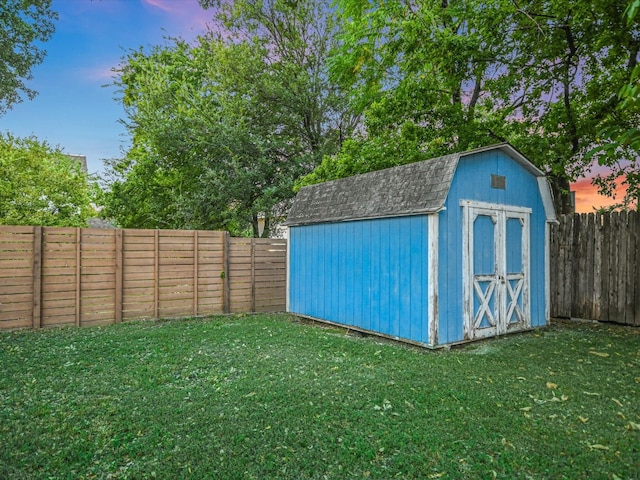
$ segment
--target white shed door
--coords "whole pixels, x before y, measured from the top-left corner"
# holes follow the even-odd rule
[[[466,201],[462,201],[463,215],[463,270],[465,329],[465,338],[472,339],[498,335],[517,330],[525,329],[530,326],[529,289],[529,220],[531,209]]]

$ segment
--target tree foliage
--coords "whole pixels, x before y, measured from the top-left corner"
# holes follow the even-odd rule
[[[261,127],[259,111],[246,90],[258,88],[259,80],[268,80],[262,73],[264,65],[259,51],[248,43],[228,48],[220,41],[202,38],[195,48],[180,40],[167,47],[155,47],[149,54],[142,50],[130,53],[121,69],[119,81],[128,115],[128,127],[132,133],[133,145],[125,158],[111,165],[116,178],[107,197],[105,213],[115,218],[122,226],[144,228],[233,228],[234,223],[250,220],[253,210],[257,215],[257,207],[254,203],[263,181],[276,188],[261,167],[276,153],[276,148],[260,151],[261,145],[252,142]]]
[[[351,125],[348,115],[343,115],[344,104],[328,79],[325,63],[331,41],[329,20],[317,24],[321,12],[313,2],[255,4],[248,2],[231,5],[210,2],[227,31],[225,35],[207,34],[192,45],[176,39],[165,46],[130,52],[119,68],[117,81],[127,113],[126,124],[132,136],[132,146],[124,159],[111,161],[104,214],[125,227],[226,229],[235,234],[258,234],[258,215],[265,213],[268,225],[283,216],[293,192],[293,181],[314,169],[324,155],[335,153]]]
[[[87,219],[95,212],[91,206],[92,192],[86,174],[82,171],[80,163],[63,154],[59,149],[54,148],[32,137],[22,139],[7,135],[0,134],[0,224],[15,225],[68,226],[85,226]]]
[[[551,175],[559,212],[568,210],[568,182],[585,173],[590,160],[585,154],[593,147],[598,129],[610,121],[621,127],[638,122],[638,110],[630,109],[614,118],[610,114],[620,102],[617,91],[631,80],[640,42],[637,25],[625,22],[624,5],[606,0],[567,2],[563,0],[439,0],[368,2],[357,0],[338,0],[344,31],[342,47],[332,60],[333,72],[353,92],[352,101],[364,113],[365,129],[361,137],[344,146],[340,154],[326,159],[317,171],[301,183],[321,181],[346,172],[352,173],[507,140]],[[363,153],[374,154],[375,161],[370,164],[359,157]]]
[[[640,66],[636,59],[630,58],[629,66],[631,73],[627,83],[623,84],[618,94],[619,102],[615,109],[610,112],[606,121],[600,131],[601,144],[589,152],[588,157],[595,157],[600,165],[607,168],[608,173],[599,175],[595,178],[594,183],[598,186],[600,193],[615,198],[615,194],[618,183],[627,189],[623,198],[609,208],[612,209],[620,208],[624,209],[633,208],[638,209],[640,205],[640,130],[639,126],[640,98]],[[639,17],[640,5],[640,0],[630,0],[625,11],[627,25],[634,28],[637,33],[640,28]]]
[[[337,47],[339,31],[330,0],[303,0],[292,2],[277,0],[240,0],[233,2],[222,0],[199,0],[203,7],[213,9],[216,13],[217,27],[226,32],[231,41],[250,38],[265,48],[266,60],[273,73],[286,88],[275,99],[288,117],[291,133],[299,137],[313,155],[312,161],[314,165],[326,154],[334,153],[344,140],[350,136],[358,121],[348,104],[346,93],[328,76],[328,61],[333,49]]]
[[[309,170],[307,158],[314,153],[301,137],[292,133],[293,125],[284,108],[277,102],[286,86],[279,81],[266,61],[264,48],[254,42],[228,43],[208,36],[192,47],[180,40],[167,47],[156,47],[149,54],[141,50],[130,54],[120,72],[119,82],[128,114],[128,126],[133,136],[133,146],[123,160],[112,162],[113,180],[106,198],[105,214],[116,219],[122,226],[144,228],[179,228],[226,229],[241,235],[249,227],[256,234],[258,213],[267,212],[270,217],[277,215],[279,207],[291,197],[293,180]]]
[[[22,101],[21,92],[31,99],[37,94],[24,83],[32,78],[32,67],[42,62],[46,53],[37,43],[48,41],[55,31],[54,21],[58,14],[51,9],[51,0],[3,0],[3,4],[0,8],[0,115],[5,113],[13,105]]]

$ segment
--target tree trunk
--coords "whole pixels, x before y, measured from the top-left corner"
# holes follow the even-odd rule
[[[258,218],[256,214],[253,214],[252,217],[252,229],[253,237],[258,239],[259,235]]]
[[[572,196],[570,190],[570,184],[567,178],[551,175],[548,178],[550,183],[553,196],[555,210],[557,215],[575,213],[575,207],[572,200]]]

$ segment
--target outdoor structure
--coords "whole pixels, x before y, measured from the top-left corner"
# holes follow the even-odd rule
[[[508,143],[492,146],[302,188],[296,197],[286,223],[289,227],[287,310],[292,313],[429,347],[437,347],[546,325],[549,318],[549,223],[556,221],[550,189],[543,173]]]

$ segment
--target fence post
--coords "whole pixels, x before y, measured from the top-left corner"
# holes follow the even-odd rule
[[[32,328],[41,328],[42,324],[41,319],[42,289],[42,226],[35,226],[33,229],[33,274],[32,278],[33,282],[33,299],[32,322]]]
[[[117,324],[122,322],[123,314],[123,229],[116,229],[115,236],[115,294],[114,317],[114,322]]]
[[[82,241],[82,232],[80,228],[76,226],[75,233],[76,250],[75,289],[75,323],[77,327],[81,325],[81,260],[82,249],[81,245]]]
[[[593,320],[601,320],[602,290],[602,237],[602,213],[595,213],[594,230],[593,260],[594,268],[593,280],[594,284],[593,303]]]
[[[222,273],[223,287],[223,313],[230,313],[231,310],[230,305],[230,251],[230,235],[228,231],[223,232],[223,260],[222,265],[223,269]]]
[[[255,255],[256,239],[251,237],[251,312],[256,312],[256,288],[255,283],[256,279],[255,270]]]
[[[635,278],[634,283],[635,287],[634,292],[633,306],[634,314],[631,324],[633,325],[640,326],[640,211],[630,212],[630,216],[629,221],[631,234],[635,245],[635,261],[632,262],[630,266],[633,270],[633,275]]]
[[[194,233],[193,245],[194,255],[193,286],[194,290],[193,295],[193,315],[196,316],[198,315],[198,292],[199,284],[198,280],[199,272],[198,270],[199,266],[199,238],[197,229]]]
[[[154,259],[155,257],[154,264],[154,318],[159,318],[159,258],[160,254],[159,247],[159,231],[157,228],[154,233]]]

